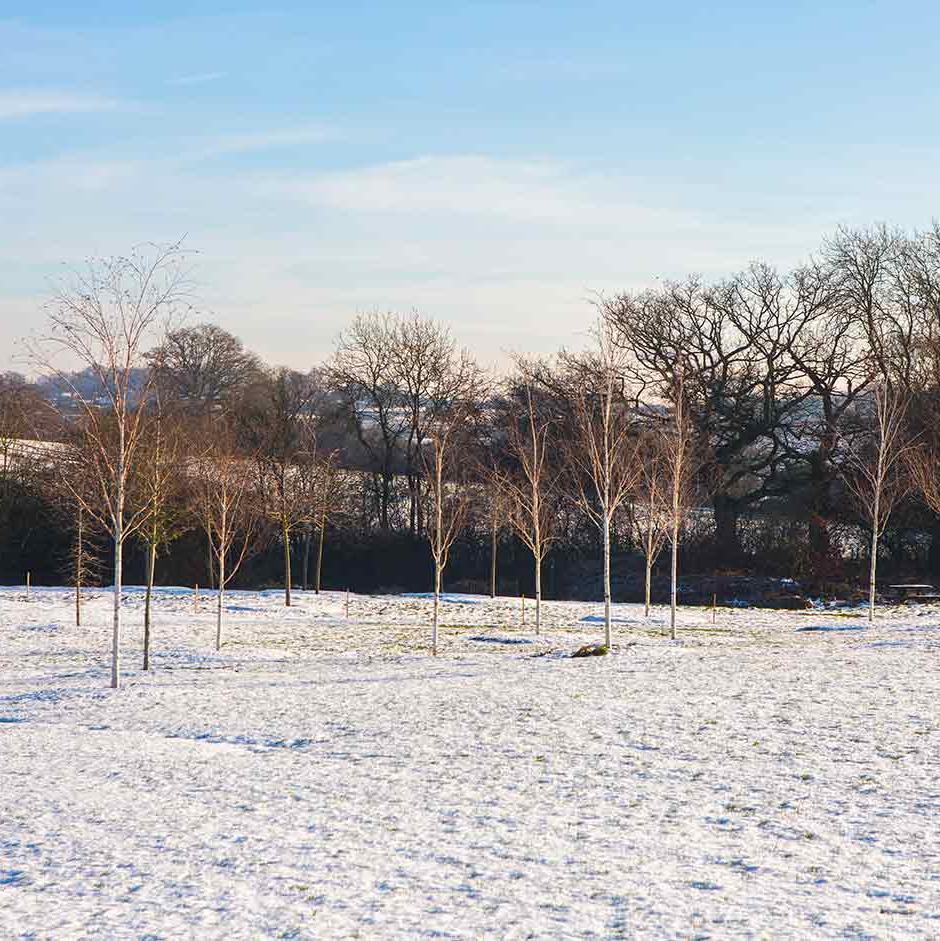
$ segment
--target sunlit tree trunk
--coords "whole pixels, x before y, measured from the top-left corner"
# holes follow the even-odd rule
[[[491,533],[491,560],[490,583],[490,592],[491,598],[495,599],[497,592],[497,551],[498,547],[497,540],[497,523],[494,515],[492,522]]]
[[[603,576],[605,632],[605,645],[610,648],[612,631],[611,626],[611,553],[610,522],[606,512],[603,521]]]
[[[285,519],[282,524],[282,535],[284,546],[284,578],[285,600],[285,606],[291,606],[291,559],[290,536],[290,529]]]
[[[210,590],[215,587],[215,563],[213,557],[213,552],[211,540],[207,536],[207,565],[208,581]]]
[[[307,592],[309,584],[309,569],[310,547],[312,535],[308,528],[304,531],[303,540],[302,569],[302,577],[301,582],[303,591]]]
[[[156,556],[156,539],[153,533],[152,537],[147,546],[147,578],[145,598],[144,623],[143,664],[143,670],[148,671],[150,667],[151,614],[151,606],[154,580]]]
[[[676,639],[677,588],[678,576],[678,551],[679,529],[678,510],[672,523],[671,542],[671,573],[670,596],[670,635],[672,640]]]
[[[535,589],[536,612],[535,613],[535,634],[540,636],[541,618],[541,606],[542,590],[541,579],[542,561],[541,554],[534,554]]]
[[[217,613],[216,622],[216,650],[220,652],[222,644],[222,635],[223,607],[225,587],[225,555],[224,550],[219,554],[218,569]]]
[[[874,522],[872,529],[870,552],[869,595],[868,621],[873,623],[876,603],[876,580],[879,532],[881,487],[877,487],[873,495],[874,501],[872,515]]]
[[[122,621],[123,545],[124,537],[125,471],[125,436],[123,422],[119,422],[118,431],[118,446],[117,465],[115,477],[115,492],[113,523],[114,554],[112,655],[111,676],[111,687],[117,689],[120,685],[120,648]]]
[[[84,509],[79,503],[78,510],[76,560],[75,587],[75,622],[77,627],[81,627],[81,592],[84,574]]]
[[[439,614],[439,608],[441,588],[441,567],[439,563],[435,563],[435,574],[432,631],[432,653],[435,657],[438,652],[438,636]]]
[[[318,595],[321,590],[322,565],[324,549],[325,533],[325,525],[326,519],[324,514],[321,518],[319,534],[316,566],[315,581],[315,590]]]

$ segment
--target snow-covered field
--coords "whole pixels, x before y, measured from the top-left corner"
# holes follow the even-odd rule
[[[445,605],[442,656],[428,657],[430,601],[422,597],[352,597],[346,621],[343,595],[297,594],[295,607],[285,610],[279,593],[233,593],[228,607],[227,645],[216,656],[210,597],[196,613],[189,593],[162,589],[155,608],[155,671],[139,673],[142,595],[128,591],[124,689],[108,690],[109,592],[95,591],[81,629],[73,626],[68,590],[0,590],[0,939],[485,938],[940,938],[940,608],[893,609],[868,629],[862,619],[834,614],[727,611],[682,610],[679,642],[661,637],[663,611],[647,623],[636,606],[616,606],[616,646],[611,656],[572,660],[567,655],[584,641],[601,639],[600,606],[550,602],[541,639],[519,626],[519,601],[455,597]]]

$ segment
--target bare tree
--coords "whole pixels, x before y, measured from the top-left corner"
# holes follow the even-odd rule
[[[557,490],[559,474],[550,454],[549,433],[552,422],[537,406],[531,382],[525,381],[521,393],[521,408],[512,408],[508,416],[506,431],[506,451],[513,465],[500,471],[499,479],[513,530],[532,553],[534,566],[536,613],[535,632],[539,635],[541,626],[542,568],[545,557],[555,539],[557,520]]]
[[[404,438],[404,452],[409,488],[409,527],[413,535],[422,535],[424,528],[421,486],[423,471],[423,448],[427,429],[434,421],[440,406],[460,395],[465,384],[473,382],[477,368],[465,350],[459,350],[448,328],[414,312],[406,317],[392,317],[392,354],[394,378],[407,416],[407,432]]]
[[[129,254],[95,261],[63,282],[48,308],[49,333],[32,347],[37,363],[54,372],[66,395],[70,407],[79,410],[80,427],[88,445],[98,485],[97,499],[90,501],[84,493],[74,493],[87,515],[100,524],[113,540],[114,595],[112,635],[111,687],[120,685],[121,598],[124,541],[139,530],[145,517],[145,510],[129,511],[127,504],[129,480],[135,468],[147,414],[146,403],[154,375],[146,368],[145,351],[156,341],[160,343],[174,317],[184,308],[189,287],[183,265],[183,253],[179,244],[162,247],[152,246]],[[86,365],[97,381],[94,395],[85,394],[62,368],[61,357]]]
[[[75,625],[82,626],[82,600],[84,587],[100,580],[102,573],[100,545],[102,538],[101,528],[85,510],[85,506],[97,499],[99,484],[95,471],[94,453],[86,454],[87,442],[78,430],[65,425],[60,436],[65,438],[66,443],[59,441],[47,443],[48,454],[45,463],[50,471],[45,476],[49,495],[71,531],[67,570],[74,586]]]
[[[331,367],[333,382],[342,396],[346,412],[360,446],[365,454],[367,469],[372,475],[376,493],[379,524],[384,531],[390,529],[395,473],[400,464],[402,443],[408,434],[410,425],[398,379],[395,349],[397,320],[393,314],[372,313],[358,316],[348,330],[341,335]]]
[[[327,521],[338,513],[343,501],[343,495],[337,463],[338,457],[336,450],[321,455],[308,469],[313,476],[311,491],[316,494],[316,509],[317,549],[314,584],[316,594],[320,593],[322,585],[322,572]],[[308,530],[304,563],[304,582],[305,588],[307,582],[309,541],[312,533]]]
[[[853,308],[842,296],[842,275],[836,266],[811,266],[799,274],[804,283],[818,285],[805,290],[822,298],[816,315],[794,337],[789,349],[809,398],[790,413],[780,439],[786,460],[785,471],[776,483],[780,496],[794,506],[795,513],[806,519],[808,530],[808,557],[811,570],[817,573],[831,567],[834,553],[833,528],[839,517],[840,452],[837,446],[840,428],[871,380],[871,357]]]
[[[318,390],[314,377],[285,369],[277,369],[254,386],[239,411],[239,429],[247,450],[254,453],[262,504],[267,516],[276,527],[283,546],[285,606],[291,606],[292,566],[291,543],[298,529],[314,525],[320,514],[316,474],[317,464],[317,437],[312,403]]]
[[[191,416],[203,418],[212,414],[220,414],[232,407],[249,387],[263,376],[262,362],[256,354],[246,350],[240,339],[215,324],[202,323],[172,330],[158,347],[151,351],[148,357],[153,365],[161,388],[177,409]],[[206,544],[206,570],[210,589],[215,586],[214,563],[211,547]]]
[[[732,561],[742,554],[737,522],[742,508],[759,504],[777,484],[779,467],[787,454],[784,448],[789,423],[812,393],[792,350],[798,339],[833,304],[833,288],[827,279],[807,277],[801,272],[782,276],[768,265],[755,264],[731,278],[711,285],[694,278],[681,282],[667,282],[660,288],[637,295],[626,294],[600,300],[601,313],[617,332],[619,342],[631,355],[641,380],[666,396],[676,370],[682,371],[686,402],[684,408],[701,444],[701,473],[709,479],[718,556]]]
[[[671,553],[670,600],[670,637],[675,641],[678,586],[678,552],[681,530],[691,508],[694,474],[694,436],[689,417],[684,375],[678,369],[674,374],[669,392],[671,415],[663,432],[663,441],[669,488],[668,499],[669,524],[668,537]]]
[[[235,447],[233,434],[221,422],[214,422],[214,432],[206,432],[205,438],[208,442],[193,463],[193,509],[207,537],[214,561],[217,590],[216,627],[216,651],[222,647],[224,599],[225,591],[254,547],[257,534],[257,510],[252,504],[255,495],[255,477],[251,459],[240,455]]]
[[[635,401],[626,395],[627,354],[616,342],[612,326],[601,319],[595,328],[595,349],[587,356],[562,358],[569,372],[572,415],[572,435],[566,439],[565,451],[575,494],[582,509],[601,534],[605,645],[611,646],[611,532],[614,521],[636,483],[641,466],[637,458],[636,413]]]
[[[215,324],[205,323],[173,330],[151,354],[151,359],[159,374],[161,388],[186,411],[198,414],[207,414],[218,410],[235,398],[262,374],[261,362],[255,354],[246,351],[240,340]]]
[[[652,587],[652,573],[655,563],[667,541],[670,530],[671,509],[670,492],[672,482],[662,429],[647,429],[641,437],[638,450],[639,475],[633,491],[633,503],[630,516],[635,535],[644,555],[645,568],[644,615],[648,618],[650,614]]]
[[[423,467],[431,500],[431,514],[426,525],[434,564],[434,595],[432,637],[432,652],[436,657],[438,650],[439,608],[443,574],[453,545],[466,523],[473,499],[469,482],[470,464],[467,453],[473,439],[472,426],[479,409],[479,398],[474,389],[466,388],[461,398],[442,405],[427,417],[426,433],[421,454]]]
[[[892,512],[908,488],[906,456],[911,447],[906,432],[908,395],[882,379],[872,385],[869,396],[861,401],[863,434],[847,441],[847,454],[845,480],[871,530],[870,550],[868,619],[873,622],[875,610],[878,546]]]
[[[491,472],[486,479],[488,518],[490,542],[490,595],[494,600],[497,596],[498,568],[498,551],[500,534],[505,527],[505,504],[497,476]]]
[[[498,555],[500,536],[510,526],[508,518],[508,501],[501,482],[504,458],[505,429],[498,409],[487,408],[482,411],[477,433],[477,465],[474,470],[479,506],[475,514],[478,519],[486,521],[490,544],[490,596],[495,599],[498,589]]]
[[[150,670],[152,611],[152,599],[157,556],[188,529],[189,523],[184,504],[182,466],[185,460],[183,448],[184,436],[175,416],[164,411],[161,397],[158,390],[154,397],[153,408],[154,412],[141,445],[140,470],[132,480],[131,505],[138,507],[144,516],[137,534],[146,551],[146,581],[144,615],[143,670]]]

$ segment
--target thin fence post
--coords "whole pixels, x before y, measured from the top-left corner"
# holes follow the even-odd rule
[[[525,610],[525,603],[526,597],[524,593],[521,596],[521,615],[522,627],[524,628],[526,623]]]
[[[348,620],[349,616],[349,591],[347,587],[345,595],[345,616]]]
[[[29,601],[31,600],[31,573],[28,571],[26,574],[26,600]]]
[[[717,594],[713,593],[712,618],[712,623],[714,624],[716,623],[717,609]]]
[[[198,611],[199,591],[199,586],[196,582],[194,589],[193,602],[193,608],[194,612]]]

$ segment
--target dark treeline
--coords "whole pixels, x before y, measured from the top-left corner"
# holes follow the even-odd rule
[[[177,246],[91,264],[52,299],[48,336],[35,345],[36,382],[11,373],[0,380],[0,578],[20,583],[29,570],[35,582],[111,582],[116,563],[133,583],[281,587],[289,604],[291,587],[430,591],[439,573],[447,589],[535,595],[626,598],[668,600],[671,560],[701,592],[730,592],[734,574],[799,579],[807,592],[842,593],[865,587],[874,557],[883,575],[928,577],[940,573],[940,522],[931,488],[940,440],[934,407],[940,382],[940,229],[910,234],[883,228],[837,232],[808,264],[787,273],[759,263],[714,284],[696,278],[597,300],[593,341],[586,350],[538,360],[518,356],[507,376],[486,375],[444,326],[417,314],[359,314],[338,337],[334,355],[304,371],[269,367],[224,328],[191,314],[184,254]],[[121,292],[143,285],[129,330]]]

